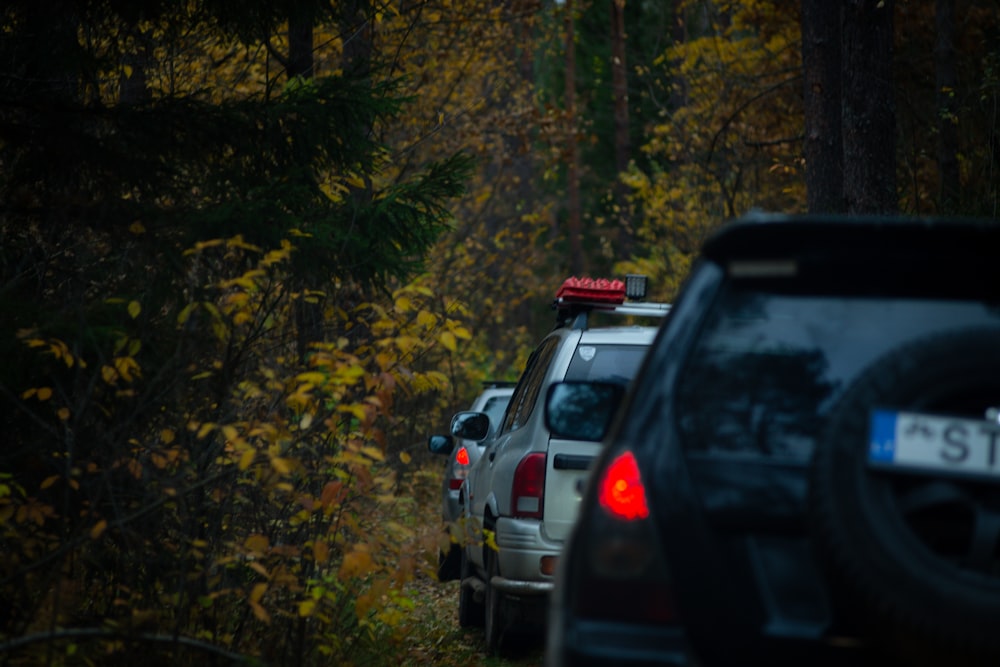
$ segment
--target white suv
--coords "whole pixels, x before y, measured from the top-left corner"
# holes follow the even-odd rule
[[[660,322],[670,309],[669,304],[626,301],[626,282],[575,278],[565,281],[556,298],[557,324],[530,356],[495,436],[482,427],[485,421],[468,412],[457,414],[454,434],[474,441],[492,436],[461,488],[459,501],[465,522],[482,529],[483,540],[467,543],[462,551],[459,617],[461,626],[484,625],[488,652],[504,652],[510,645],[514,629],[543,627],[556,560],[575,519],[591,462],[600,449],[600,433],[591,441],[550,438],[543,408],[549,386],[564,380],[596,380],[617,382],[626,387],[636,375]],[[605,314],[655,320],[642,325],[590,327],[592,318]],[[646,283],[642,277],[628,276],[629,298],[644,297]]]

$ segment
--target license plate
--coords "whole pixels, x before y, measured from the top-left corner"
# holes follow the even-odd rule
[[[884,410],[875,410],[871,415],[868,460],[872,465],[1000,478],[1000,424],[990,421]]]

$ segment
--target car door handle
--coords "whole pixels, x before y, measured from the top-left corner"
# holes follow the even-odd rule
[[[491,450],[488,455],[488,461],[493,462],[495,458],[496,452],[495,450]]]

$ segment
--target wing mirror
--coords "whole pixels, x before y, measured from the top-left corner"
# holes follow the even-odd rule
[[[442,455],[450,455],[454,448],[454,441],[451,435],[430,435],[427,442],[429,451],[432,453]]]
[[[488,415],[482,412],[464,411],[455,414],[452,419],[451,426],[451,432],[454,437],[470,440],[476,442],[480,442],[488,437],[490,429],[490,420]]]

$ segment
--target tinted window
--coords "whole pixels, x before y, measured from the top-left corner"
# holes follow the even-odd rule
[[[559,345],[559,338],[550,338],[543,341],[532,356],[511,398],[510,407],[506,414],[502,429],[504,432],[518,429],[525,424],[532,412],[539,395],[545,375]]]
[[[763,293],[732,288],[724,292],[710,314],[682,376],[677,397],[678,421],[688,449],[801,457],[810,456],[815,437],[824,427],[828,409],[858,373],[900,343],[949,330],[1000,322],[996,312],[979,303],[932,301],[909,299],[872,299]]]
[[[496,396],[488,399],[482,409],[489,417],[491,424],[495,427],[500,424],[507,406],[510,400],[510,396]]]
[[[608,344],[594,345],[580,344],[575,351],[566,375],[566,380],[612,381],[627,385],[637,374],[648,348],[643,345],[620,345]]]

